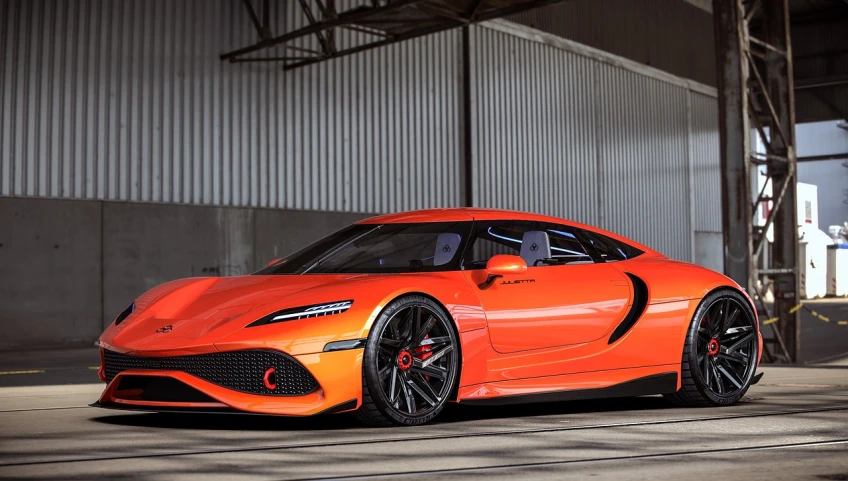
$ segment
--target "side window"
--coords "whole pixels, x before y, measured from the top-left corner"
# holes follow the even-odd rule
[[[623,242],[618,241],[597,233],[588,231],[582,231],[581,236],[591,243],[593,248],[596,250],[603,260],[607,262],[627,260],[641,255],[644,252]]]
[[[547,264],[556,264],[591,263],[594,262],[586,247],[580,241],[577,236],[575,231],[571,227],[560,225],[548,225],[546,229],[551,243],[551,257],[552,261]]]
[[[485,268],[486,264],[491,257],[499,254],[520,255],[521,243],[524,232],[530,228],[523,223],[490,222],[486,223],[478,223],[473,243],[466,252],[463,263],[464,269],[480,269]]]
[[[465,254],[462,268],[469,269],[483,269],[491,257],[498,254],[507,254],[521,256],[529,267],[583,263],[592,263],[593,259],[573,228],[568,226],[538,222],[516,222],[503,221],[477,224],[475,239]]]

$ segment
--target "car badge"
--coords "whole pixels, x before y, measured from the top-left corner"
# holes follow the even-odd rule
[[[165,326],[160,328],[156,330],[156,333],[166,333],[171,332],[173,328],[172,325],[167,325]]]

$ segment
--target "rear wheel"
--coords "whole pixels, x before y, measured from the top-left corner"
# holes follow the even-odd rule
[[[356,416],[362,421],[374,425],[419,425],[430,421],[440,413],[458,381],[459,363],[459,341],[452,321],[437,303],[426,297],[413,295],[400,298],[390,303],[376,319],[368,338],[363,359],[363,403]]]
[[[665,397],[677,405],[696,406],[718,406],[734,404],[742,398],[748,389],[755,372],[759,346],[754,314],[747,300],[738,292],[728,289],[722,289],[711,294],[702,301],[694,316],[687,334],[682,360],[681,390]]]

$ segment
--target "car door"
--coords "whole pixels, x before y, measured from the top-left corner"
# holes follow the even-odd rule
[[[463,263],[465,277],[476,286],[476,293],[485,311],[492,345],[498,352],[509,353],[585,343],[600,339],[612,331],[625,316],[631,297],[630,284],[622,273],[596,255],[591,246],[585,247],[578,239],[579,233],[570,226],[537,222],[504,221],[498,222],[477,222],[473,241],[467,250]],[[529,265],[526,274],[498,279],[486,286],[485,262],[495,254],[521,255]]]

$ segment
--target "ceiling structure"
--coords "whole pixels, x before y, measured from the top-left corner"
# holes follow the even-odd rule
[[[848,0],[790,0],[790,32],[792,44],[796,119],[798,123],[815,121],[848,119]],[[751,30],[753,35],[762,35],[761,15],[757,15],[752,19]]]
[[[260,39],[255,43],[221,55],[222,60],[233,62],[281,62],[285,69],[293,69],[426,35],[515,13],[544,5],[555,3],[561,0],[363,0],[359,2],[328,0],[297,0],[306,23],[288,31],[274,34],[269,21],[271,4],[269,0],[257,0],[261,3],[258,9],[254,7],[255,0],[243,0],[246,12],[257,31]],[[284,56],[262,54],[281,45],[298,53]],[[313,37],[317,44],[314,48],[305,48],[294,44],[307,37]],[[356,36],[340,35],[339,31],[356,32]]]

